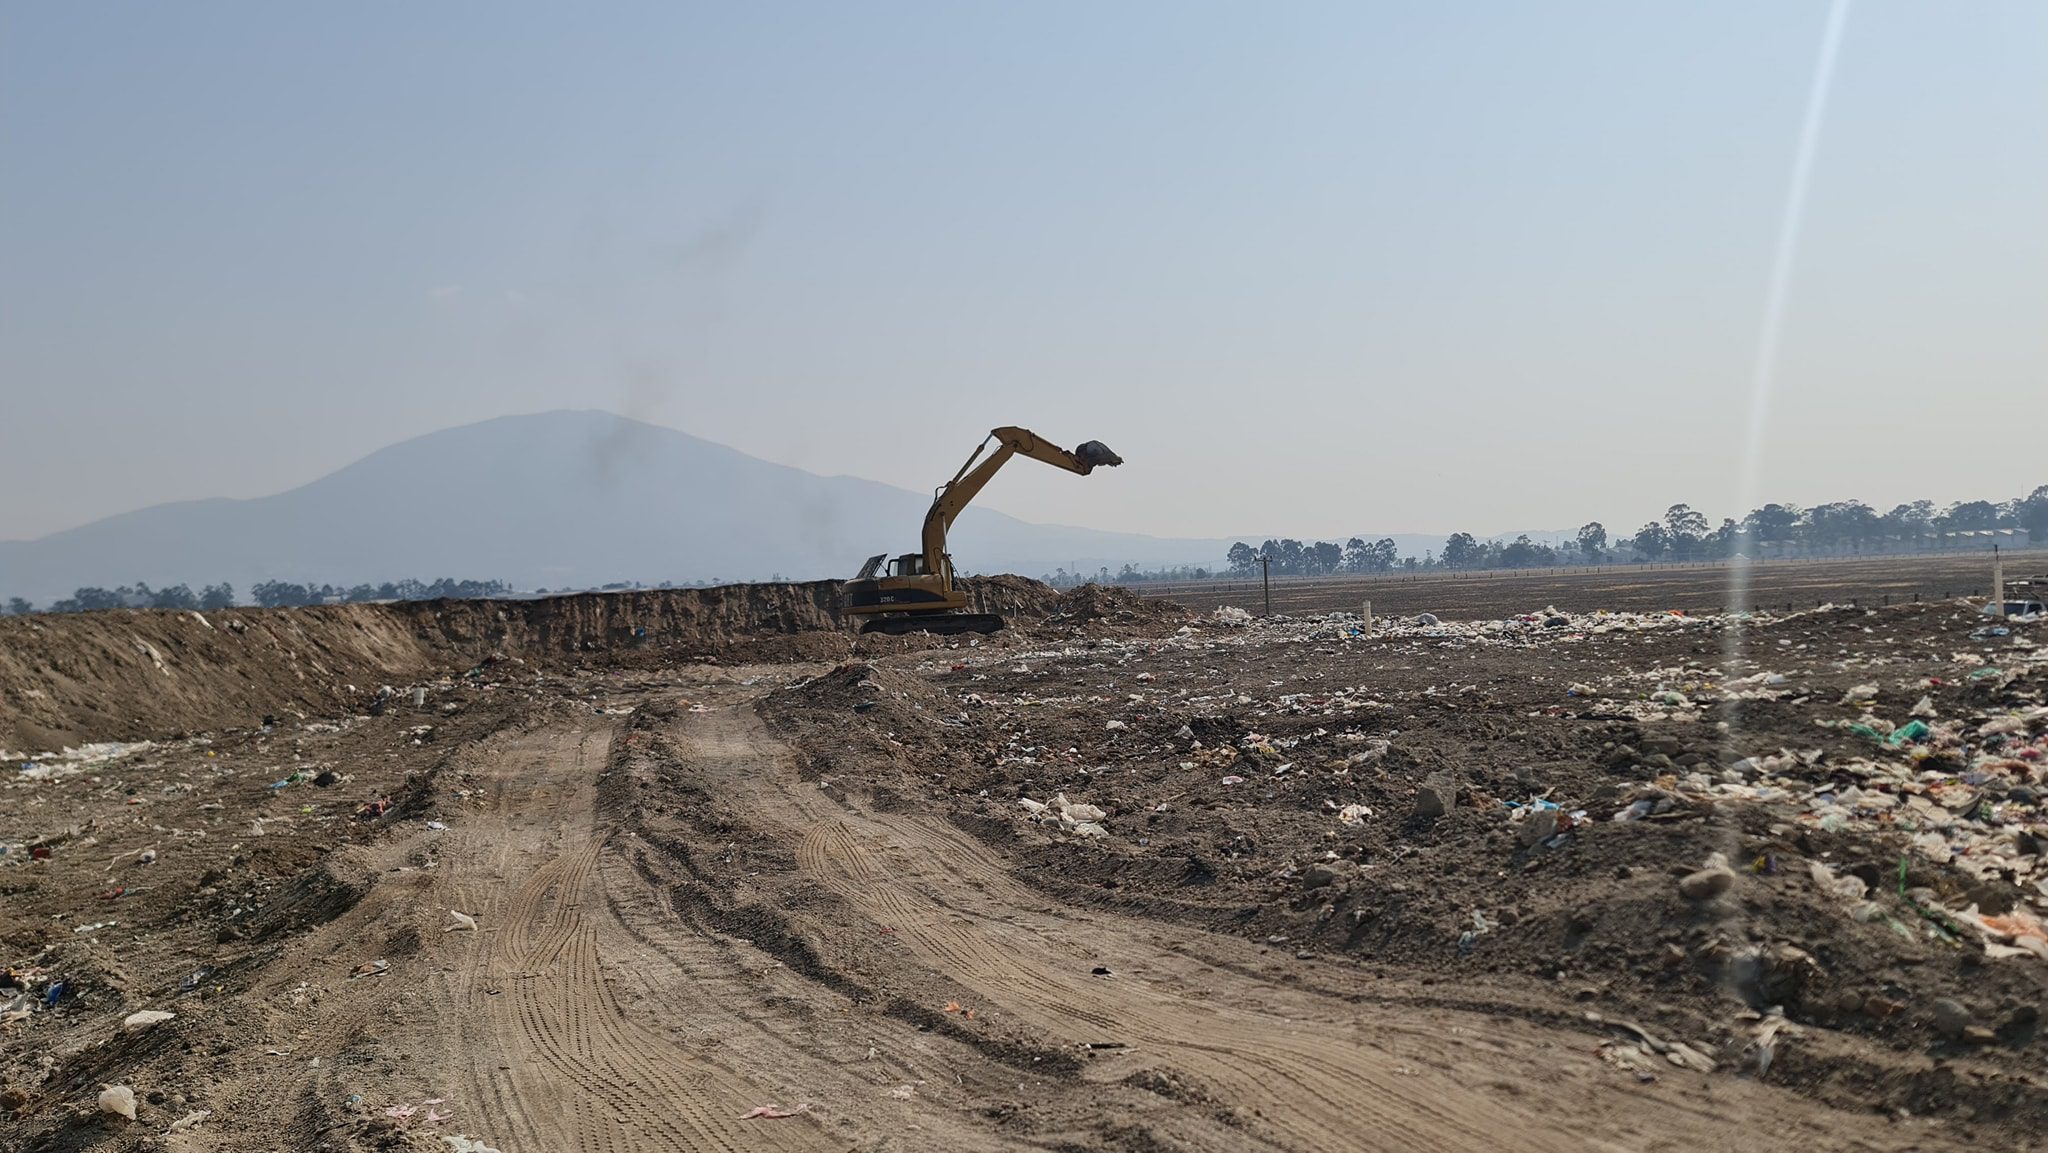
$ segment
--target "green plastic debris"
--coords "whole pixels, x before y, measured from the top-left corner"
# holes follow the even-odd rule
[[[1859,723],[1854,723],[1846,726],[1849,732],[1875,742],[1881,742],[1885,739],[1873,728],[1867,725]]]
[[[1889,747],[1897,748],[1909,742],[1917,742],[1924,739],[1931,731],[1930,727],[1920,720],[1916,719],[1894,730],[1885,742]]]

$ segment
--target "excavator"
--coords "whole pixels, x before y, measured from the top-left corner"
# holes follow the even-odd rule
[[[868,618],[860,631],[899,635],[922,630],[939,635],[996,632],[1006,623],[999,614],[965,612],[967,597],[955,584],[954,567],[947,549],[947,533],[954,520],[1005,463],[1020,454],[1084,476],[1099,466],[1118,466],[1123,460],[1100,441],[1088,441],[1070,452],[1016,426],[994,428],[952,479],[939,488],[923,523],[922,550],[889,559],[886,554],[872,556],[843,588],[848,614]]]

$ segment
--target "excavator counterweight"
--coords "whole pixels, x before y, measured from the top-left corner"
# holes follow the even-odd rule
[[[991,633],[1003,627],[1004,619],[995,614],[965,612],[967,597],[956,586],[946,538],[954,519],[1012,456],[1021,454],[1084,476],[1097,467],[1121,465],[1122,459],[1099,440],[1086,442],[1069,452],[1019,427],[994,428],[954,477],[939,488],[924,521],[921,551],[889,559],[886,553],[871,557],[844,589],[847,613],[868,618],[861,631],[900,635],[920,630],[950,636],[968,632]]]

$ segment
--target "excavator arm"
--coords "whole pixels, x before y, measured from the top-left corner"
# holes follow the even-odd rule
[[[951,570],[947,554],[947,534],[956,517],[1011,457],[1021,454],[1081,475],[1088,475],[1096,466],[1119,466],[1123,460],[1099,441],[1088,441],[1071,452],[1018,427],[1003,427],[992,430],[954,477],[938,490],[923,525],[922,542],[926,572],[943,573],[950,582]],[[996,446],[993,452],[988,451],[992,441]]]

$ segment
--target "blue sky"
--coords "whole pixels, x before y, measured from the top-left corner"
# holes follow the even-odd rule
[[[1679,500],[1724,516],[1735,502],[1749,383],[1776,231],[1827,5],[1776,1],[1712,4],[532,5],[0,4],[0,516],[0,537],[31,536],[162,499],[275,492],[416,433],[514,411],[608,407],[812,470],[930,488],[995,424],[1022,423],[1056,440],[1105,439],[1131,462],[1100,485],[1026,469],[987,493],[987,503],[1028,518],[1166,535],[1492,530],[1598,519],[1625,530]],[[1767,496],[1801,502],[2016,496],[2048,476],[1997,411],[2048,396],[2048,5],[1860,2],[1850,14],[1797,257],[1760,484]]]

